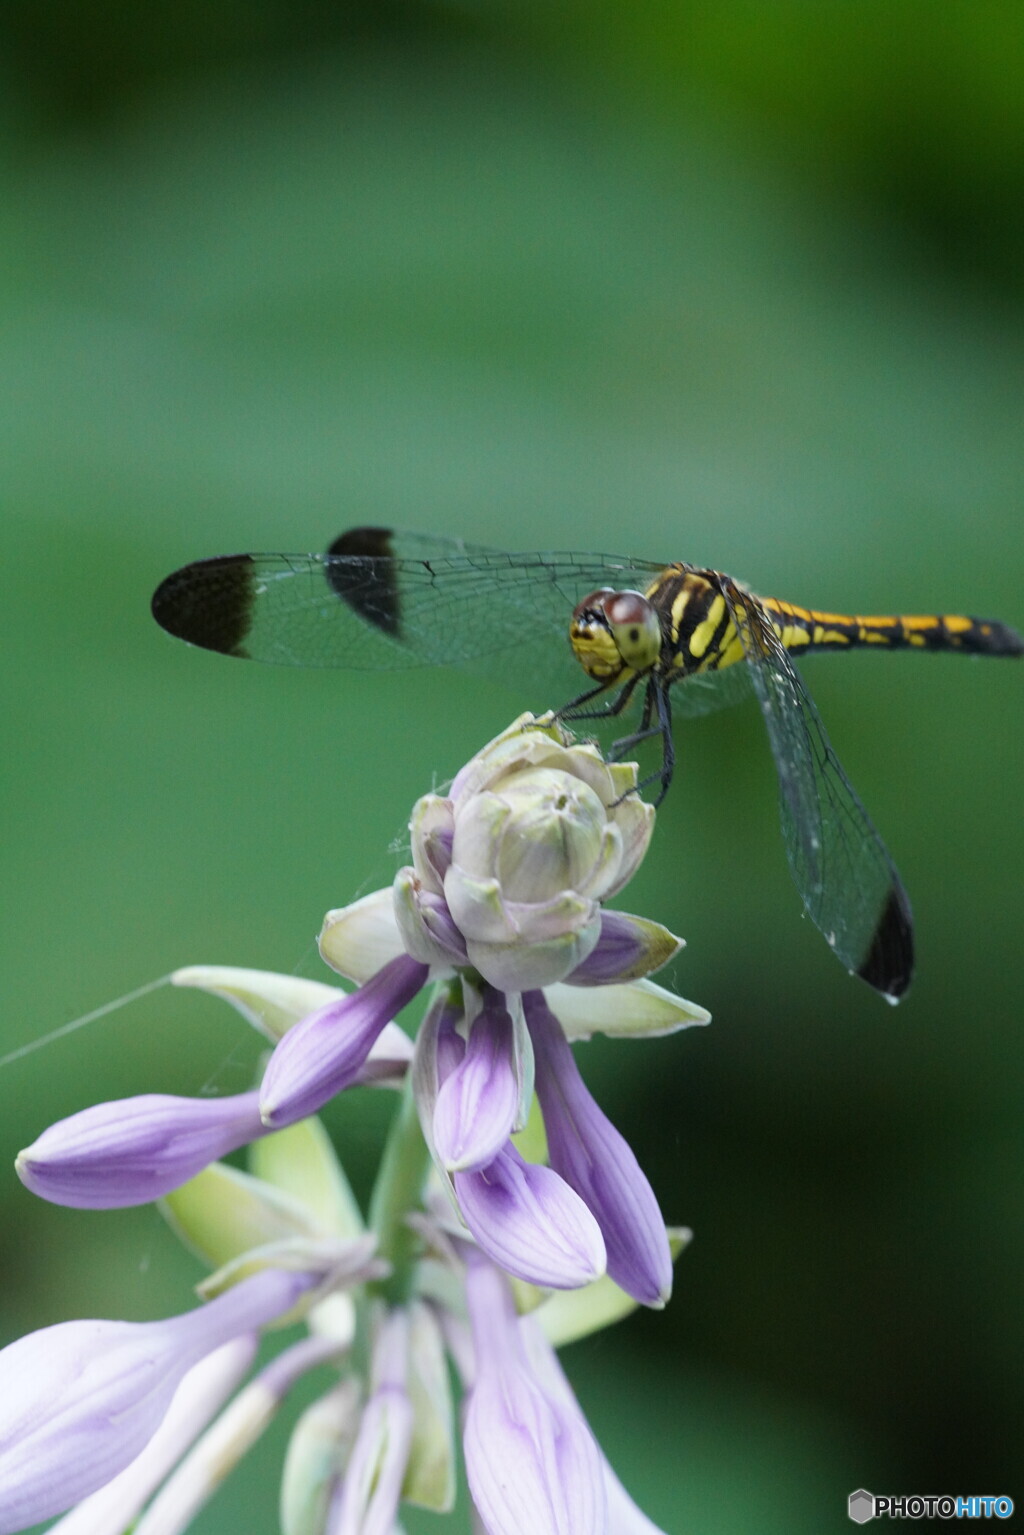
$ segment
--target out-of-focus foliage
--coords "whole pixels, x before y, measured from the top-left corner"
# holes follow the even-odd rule
[[[866,611],[952,607],[1022,622],[1022,391],[1020,10],[1006,6],[204,6],[26,4],[3,10],[5,196],[0,202],[0,516],[3,528],[4,1045],[14,1047],[180,963],[217,960],[322,975],[312,942],[323,913],[389,877],[411,801],[535,699],[528,679],[285,673],[184,650],[150,624],[148,593],[173,565],[226,550],[322,548],[349,522],[392,522],[522,548],[590,548],[712,563],[794,601]],[[919,921],[920,977],[895,1014],[841,972],[800,912],[780,852],[771,766],[754,709],[698,721],[679,733],[679,774],[630,904],[688,936],[672,978],[716,1014],[710,1029],[644,1047],[598,1042],[580,1049],[587,1076],[650,1170],[668,1217],[695,1226],[671,1310],[576,1348],[568,1362],[613,1462],[666,1531],[814,1533],[843,1528],[851,1489],[1012,1491],[1022,1434],[1019,872],[1024,863],[1019,802],[1024,667],[943,657],[864,655],[809,659],[805,672],[838,750],[903,869]],[[159,994],[3,1072],[5,1160],[56,1116],[119,1093],[242,1091],[257,1047],[212,1000]],[[4,1336],[69,1315],[155,1315],[180,1309],[195,1274],[148,1211],[90,1215],[41,1208],[8,1177],[1,1180]],[[365,1091],[335,1107],[331,1123],[355,1183],[365,1191],[388,1103]],[[276,1447],[201,1528],[270,1532]]]
[[[549,7],[510,1],[500,10],[562,56],[581,52],[615,82],[633,107],[651,108],[668,124],[688,117],[694,99],[730,114],[732,129],[797,175],[819,182],[825,191],[861,197],[932,248],[937,262],[1020,289],[1024,207],[1024,11],[1010,0],[964,5],[932,0],[859,0],[852,4],[810,4],[805,0],[733,0],[718,6],[690,0],[644,0],[628,7],[611,0],[564,0]],[[478,18],[494,10],[482,5],[473,12]]]
[[[550,0],[441,0],[434,4],[403,0],[261,0],[257,3],[155,3],[142,10],[123,4],[76,4],[71,0],[11,0],[0,20],[12,100],[35,124],[103,116],[182,75],[240,63],[266,69],[287,56],[302,58],[333,48],[358,56],[379,43],[427,49],[437,40],[474,39],[489,51],[535,67],[541,79],[558,91],[557,70],[600,91],[608,109],[657,118],[670,131],[689,122],[694,109],[726,117],[716,126],[826,190],[860,197],[930,246],[937,262],[1020,291],[1024,226],[1024,12],[1014,0],[986,0],[972,6],[932,0],[813,5],[804,0],[734,0],[713,7],[694,0]]]

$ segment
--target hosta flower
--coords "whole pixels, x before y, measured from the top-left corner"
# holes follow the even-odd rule
[[[310,1370],[344,1358],[355,1340],[355,1311],[350,1292],[387,1274],[327,1138],[315,1119],[259,1141],[250,1149],[259,1177],[216,1163],[170,1197],[165,1210],[178,1234],[217,1271],[202,1287],[212,1299],[202,1308],[161,1323],[76,1322],[42,1330],[0,1352],[0,1535],[5,1535],[85,1499],[64,1522],[70,1535],[120,1532],[152,1493],[157,1495],[137,1526],[140,1531],[183,1529],[265,1429],[293,1384]],[[211,1413],[238,1384],[252,1358],[256,1329],[306,1319],[310,1335],[286,1349],[243,1387],[197,1443]],[[230,1364],[218,1362],[226,1340],[243,1342],[248,1352]]]
[[[573,743],[558,726],[524,717],[471,760],[445,795],[425,795],[411,815],[411,862],[387,888],[326,916],[320,952],[357,989],[348,991],[265,972],[203,965],[176,972],[173,982],[219,994],[276,1045],[258,1089],[220,1100],[149,1095],[87,1108],[46,1130],[18,1159],[27,1187],[56,1203],[100,1208],[158,1199],[171,1228],[213,1271],[200,1288],[209,1304],[166,1323],[70,1323],[30,1336],[0,1354],[0,1535],[78,1504],[62,1522],[69,1535],[114,1535],[134,1520],[139,1535],[180,1531],[258,1439],[292,1385],[312,1370],[331,1370],[322,1395],[299,1417],[288,1453],[280,1509],[283,1535],[398,1535],[403,1501],[448,1513],[455,1502],[455,1421],[447,1353],[465,1388],[464,1456],[479,1526],[491,1535],[659,1535],[613,1476],[556,1361],[553,1347],[669,1296],[674,1242],[636,1157],[586,1089],[570,1044],[599,1031],[625,1038],[668,1033],[709,1017],[648,979],[682,944],[659,923],[605,907],[637,869],[650,840],[655,812],[635,795],[635,770]],[[381,1084],[403,1087],[366,1214],[359,1207],[315,1110],[346,1088]],[[260,1328],[297,1323],[308,1332],[241,1385]],[[430,980],[435,991],[413,1044],[393,1020]],[[247,1145],[248,1170],[217,1160]]]
[[[417,1037],[414,1070],[421,1123],[432,1154],[477,1242],[506,1270],[535,1284],[564,1287],[585,1284],[606,1268],[643,1304],[661,1306],[670,1292],[671,1265],[658,1204],[632,1152],[589,1096],[565,1040],[600,1030],[620,1034],[663,1033],[707,1020],[708,1013],[643,979],[677,953],[682,943],[658,924],[601,906],[633,874],[649,842],[655,812],[635,796],[635,767],[604,763],[592,747],[571,745],[557,728],[523,730],[521,721],[493,741],[458,774],[447,797],[427,796],[418,803],[411,821],[413,865],[398,874],[393,887],[328,915],[321,938],[322,955],[345,976],[370,982],[367,954],[381,976],[403,959],[430,967],[433,976],[456,975],[461,984],[430,1012]],[[337,1074],[326,1058],[348,1046],[313,1019],[283,1040],[264,1080],[264,1113],[276,1119],[323,1101],[320,1094]],[[550,1168],[525,1165],[509,1140],[525,1124],[535,1084],[552,1152]],[[315,1052],[302,1041],[306,1030],[317,1035],[318,1078],[310,1068]]]

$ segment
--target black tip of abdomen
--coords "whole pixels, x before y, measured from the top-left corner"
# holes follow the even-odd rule
[[[1010,626],[994,620],[974,620],[973,643],[972,647],[980,653],[997,656],[1018,657],[1024,654],[1024,636]]]

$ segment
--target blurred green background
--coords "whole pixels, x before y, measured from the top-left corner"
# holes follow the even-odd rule
[[[0,15],[3,630],[4,1049],[12,1049],[180,964],[209,960],[324,976],[313,944],[322,913],[391,878],[411,801],[528,705],[548,703],[512,674],[507,692],[455,673],[384,676],[273,671],[186,650],[155,629],[147,605],[156,581],[187,559],[242,549],[318,550],[352,522],[386,522],[517,548],[586,548],[711,564],[794,601],[860,612],[952,608],[1021,623],[1024,531],[1024,11],[1010,0],[981,4],[481,4],[94,4],[21,0]],[[625,901],[688,936],[670,979],[714,1012],[712,1028],[642,1046],[597,1041],[579,1052],[589,1081],[648,1169],[669,1219],[695,1227],[671,1307],[569,1350],[566,1363],[610,1459],[664,1530],[806,1535],[845,1528],[849,1491],[1023,1494],[1020,971],[1022,669],[949,657],[862,654],[808,659],[805,672],[838,751],[901,867],[919,922],[919,979],[897,1012],[844,975],[802,913],[784,863],[768,750],[753,706],[682,728],[679,773],[648,862]],[[165,990],[4,1070],[4,1161],[52,1120],[101,1099],[144,1091],[237,1092],[250,1084],[258,1046],[222,1005]],[[41,1206],[8,1173],[2,1181],[3,1338],[71,1315],[157,1316],[186,1308],[197,1273],[151,1210],[86,1214]],[[200,1520],[201,1531],[273,1531],[279,1432]],[[327,1114],[357,1188],[366,1190],[389,1103],[363,1092]]]

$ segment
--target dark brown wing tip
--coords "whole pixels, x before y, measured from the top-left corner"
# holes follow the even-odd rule
[[[244,643],[251,626],[255,584],[252,558],[248,555],[231,555],[195,562],[172,573],[156,589],[151,602],[152,615],[158,624],[171,635],[193,645],[233,657],[246,658]]]
[[[914,968],[913,924],[908,899],[901,886],[894,884],[891,888],[867,953],[856,974],[893,1004],[898,1002],[909,988]]]
[[[391,636],[398,636],[401,629],[401,612],[398,586],[393,566],[392,529],[366,526],[350,529],[340,535],[328,548],[325,569],[327,580],[335,594],[368,624]]]

